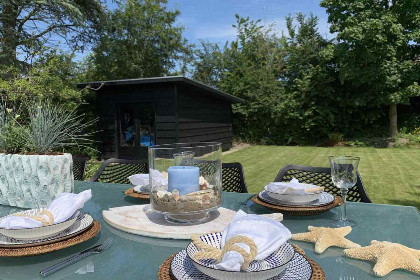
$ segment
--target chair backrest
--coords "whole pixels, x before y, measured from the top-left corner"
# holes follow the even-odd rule
[[[282,168],[279,172],[274,181],[276,182],[285,181],[289,181],[294,178],[298,179],[300,183],[304,183],[313,184],[319,186],[324,187],[325,191],[332,194],[337,195],[341,195],[340,189],[334,186],[331,176],[331,168],[321,167],[304,166],[294,165],[287,165]],[[363,183],[358,172],[357,174],[357,181],[356,185],[349,190],[347,196],[347,201],[357,202],[361,202],[370,203],[371,201],[368,196],[364,188]]]
[[[246,184],[242,165],[240,163],[236,162],[234,163],[222,163],[222,185],[223,191],[232,192],[246,193],[248,192]]]
[[[90,181],[93,182],[118,183],[121,184],[131,184],[127,178],[128,177],[135,174],[144,174],[149,173],[148,164],[147,160],[128,160],[124,159],[110,158],[112,159],[105,160]]]
[[[86,164],[89,158],[90,157],[78,156],[73,156],[73,170],[74,180],[79,180],[83,181],[85,177],[85,174]]]
[[[124,184],[128,184],[131,182],[126,178],[134,174],[148,173],[148,164],[146,160],[129,160],[112,158],[103,162],[102,164],[90,181],[93,182],[119,183]],[[224,191],[247,193],[247,189],[242,166],[240,163],[222,163],[222,186]]]

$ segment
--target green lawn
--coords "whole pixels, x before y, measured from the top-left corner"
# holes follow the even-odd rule
[[[318,166],[329,166],[328,160],[328,156],[333,155],[349,155],[358,156],[361,158],[359,170],[366,189],[369,196],[374,203],[395,204],[416,206],[420,210],[420,149],[410,148],[361,148],[339,147],[326,148],[320,147],[265,146],[252,146],[223,156],[223,162],[241,162],[244,168],[245,177],[249,192],[257,192],[263,189],[265,185],[273,180],[281,167],[288,164],[292,164]]]

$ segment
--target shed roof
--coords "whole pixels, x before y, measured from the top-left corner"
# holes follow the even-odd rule
[[[146,84],[169,83],[183,83],[191,85],[199,88],[203,90],[207,93],[213,95],[226,99],[234,103],[243,103],[245,100],[232,95],[216,89],[197,81],[187,78],[183,76],[169,76],[165,77],[158,77],[146,78],[128,79],[116,80],[100,81],[96,81],[76,84],[78,88],[83,88],[89,85],[93,87],[106,86],[113,86],[136,85]]]

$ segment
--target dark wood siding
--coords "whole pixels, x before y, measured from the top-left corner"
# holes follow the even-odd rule
[[[232,114],[230,102],[204,93],[201,89],[184,84],[182,85],[177,85],[178,99],[178,111],[179,129],[178,142],[204,142],[212,141],[221,142],[223,146],[223,150],[229,149],[232,145]]]
[[[100,157],[103,159],[114,157],[133,159],[147,158],[147,148],[141,148],[136,153],[120,151],[117,145],[117,109],[120,104],[128,103],[132,104],[137,103],[153,103],[156,107],[155,125],[156,133],[156,144],[163,144],[172,143],[176,142],[176,126],[174,85],[167,84],[165,85],[142,85],[141,87],[135,86],[113,86],[105,87],[97,93],[97,104],[99,121],[98,122],[98,144],[101,152]]]
[[[119,147],[117,141],[121,139],[118,134],[119,123],[118,118],[120,114],[117,110],[124,104],[130,104],[134,111],[141,111],[140,107],[135,107],[135,103],[148,108],[152,106],[155,111],[155,128],[156,144],[169,144],[179,142],[221,142],[224,151],[232,147],[232,116],[231,103],[235,102],[223,95],[216,94],[211,90],[185,82],[180,81],[168,83],[128,84],[109,84],[104,86],[96,92],[97,96],[98,129],[97,138],[101,159],[116,157],[130,159],[138,159],[147,158],[147,148],[143,147],[136,148],[129,146]]]

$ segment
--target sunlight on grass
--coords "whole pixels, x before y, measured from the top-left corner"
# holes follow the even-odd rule
[[[263,189],[263,187],[274,179],[281,167],[288,164],[319,166],[329,167],[328,156],[333,155],[349,155],[358,156],[361,158],[359,170],[368,195],[374,203],[395,204],[415,206],[420,210],[420,149],[408,148],[367,148],[335,147],[331,148],[313,147],[269,146],[251,146],[251,147],[229,154],[223,156],[223,162],[241,162],[244,168],[245,177],[249,192],[257,192]]]

